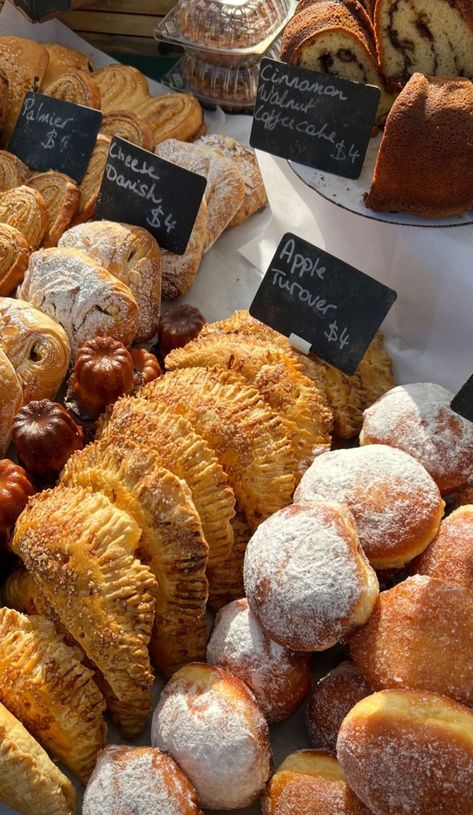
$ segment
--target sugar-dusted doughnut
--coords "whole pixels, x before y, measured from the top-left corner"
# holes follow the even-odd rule
[[[308,655],[296,653],[270,640],[260,626],[249,608],[247,600],[243,598],[228,604],[217,613],[215,624],[207,648],[207,661],[229,671],[247,684],[253,692],[268,721],[279,721],[289,717],[297,708],[310,690],[310,659]]]
[[[344,774],[335,757],[324,751],[312,750],[300,750],[289,755],[282,763],[269,782],[262,803],[263,815],[372,815],[369,811],[348,786]]]
[[[352,709],[342,724],[337,744],[337,755],[350,786],[374,815],[467,815],[473,811],[473,712],[451,700],[427,692],[387,690],[365,698]]]
[[[379,591],[378,581],[360,546],[352,514],[346,507],[329,501],[318,500],[308,504],[296,504],[283,508],[261,524],[248,543],[244,564],[244,579],[245,591],[250,608],[267,635],[276,642],[295,651],[322,651],[336,644],[369,618]]]
[[[335,752],[338,733],[343,720],[352,707],[362,699],[373,692],[371,687],[357,667],[351,661],[344,661],[320,680],[314,687],[308,699],[306,719],[309,738],[314,747],[323,748]]]
[[[467,505],[473,505],[473,485],[470,483],[464,488],[458,491],[456,498],[456,507]]]
[[[171,755],[195,786],[202,807],[212,809],[237,809],[246,807],[258,798],[270,774],[272,765],[268,725],[250,690],[237,678],[219,668],[199,663],[192,663],[178,670],[165,687],[153,716],[151,740],[153,745]]]
[[[422,575],[415,575],[380,595],[371,617],[363,628],[356,632],[350,642],[351,657],[372,687],[377,690],[389,688],[408,688],[432,691],[452,698],[466,705],[473,706],[473,596],[464,587]]]
[[[438,536],[422,554],[411,563],[412,572],[427,575],[449,582],[457,583],[472,591],[473,587],[473,505],[466,505],[458,508],[442,522]]]
[[[96,766],[85,791],[83,803],[83,815],[150,815],[202,815],[194,787],[171,757],[152,747],[137,747],[112,745],[105,748],[100,755]]]
[[[360,445],[384,444],[403,450],[419,461],[427,470],[438,485],[442,493],[446,494],[466,485],[473,472],[473,423],[453,411],[450,406],[454,394],[439,385],[428,383],[415,383],[396,387],[386,393],[373,405],[365,411],[360,440]]]
[[[399,568],[422,552],[437,534],[445,506],[437,486],[423,466],[405,452],[382,444],[325,453],[317,458],[306,472],[295,492],[294,501],[309,501],[320,498],[347,504],[354,516],[361,544],[372,566],[378,569]]]

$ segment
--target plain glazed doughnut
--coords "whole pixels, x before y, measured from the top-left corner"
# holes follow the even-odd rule
[[[372,815],[348,786],[344,774],[335,757],[324,751],[310,750],[300,750],[289,755],[275,773],[268,784],[262,803],[263,815]]]
[[[351,661],[345,661],[331,671],[318,682],[313,689],[308,699],[307,712],[307,728],[310,740],[314,747],[326,749],[335,752],[338,733],[343,720],[354,705],[374,691],[370,686],[356,666]]]
[[[113,745],[105,748],[99,756],[96,766],[85,790],[82,815],[152,815],[202,815],[194,787],[171,757],[152,747],[134,747]]]
[[[443,697],[424,692],[388,690],[367,697],[356,705],[343,722],[337,744],[337,755],[350,786],[374,815],[468,815],[473,812],[473,713],[465,707]]]
[[[441,523],[440,531],[437,537],[430,545],[411,565],[413,573],[423,574],[449,582],[453,582],[473,591],[473,505],[467,505],[457,509]]]
[[[372,566],[377,569],[400,568],[423,551],[437,534],[445,506],[438,488],[423,466],[405,452],[383,445],[372,445],[366,447],[333,451],[320,455],[307,470],[295,492],[294,501],[309,501],[322,498],[347,504],[355,519],[361,545]]]
[[[272,766],[268,725],[250,690],[237,678],[219,668],[199,663],[192,663],[178,670],[165,687],[153,716],[151,740],[153,745],[170,754],[195,786],[202,807],[212,809],[237,809],[247,807],[258,798],[270,774]]]
[[[365,411],[360,440],[360,445],[385,444],[407,452],[423,465],[438,485],[443,495],[465,486],[471,478],[473,471],[473,424],[452,410],[450,406],[454,394],[439,385],[428,383],[416,383],[396,387],[386,393],[373,405]]]
[[[360,546],[352,515],[346,507],[320,500],[309,504],[294,504],[280,510],[261,524],[248,543],[244,564],[244,584],[249,606],[262,628],[272,640],[295,651],[322,651],[336,644],[369,618],[379,591],[378,581]]]
[[[289,717],[299,706],[310,690],[311,674],[309,656],[291,651],[270,640],[261,628],[249,607],[246,599],[241,599],[228,604],[218,612],[207,648],[207,660],[209,664],[217,665],[235,675],[249,686],[268,721],[275,722]]]
[[[351,657],[375,691],[390,688],[409,688],[430,691],[450,697],[468,706],[473,706],[473,599],[471,592],[460,586],[422,575],[415,575],[380,595],[371,617],[363,628],[356,632],[350,642]]]

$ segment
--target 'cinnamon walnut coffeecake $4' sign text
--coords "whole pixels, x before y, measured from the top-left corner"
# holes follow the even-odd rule
[[[250,314],[288,337],[295,346],[306,353],[312,352],[350,376],[354,373],[370,343],[397,297],[396,292],[335,257],[288,232],[282,239],[250,308]]]
[[[162,159],[120,138],[112,138],[96,211],[98,217],[132,224],[143,227],[153,234],[161,247],[177,254],[184,254],[202,201],[206,185],[205,178]]]
[[[264,58],[261,65],[251,138],[252,146],[308,166],[350,178],[358,178],[361,172],[376,114],[380,93],[378,88],[311,71],[297,66],[291,66]]]

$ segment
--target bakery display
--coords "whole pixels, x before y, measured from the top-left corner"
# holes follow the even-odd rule
[[[203,314],[195,307],[188,304],[179,304],[171,306],[161,315],[158,328],[158,339],[160,351],[164,358],[175,349],[183,347],[197,337],[207,322]]]
[[[404,813],[419,815],[465,815],[473,807],[473,714],[470,710],[446,698],[425,692],[388,690],[368,697],[355,706],[343,722],[337,745],[337,755],[348,782],[358,796],[375,815],[400,815]]]
[[[149,815],[154,812],[166,815],[202,815],[194,787],[171,757],[152,747],[132,747],[113,745],[106,748],[101,754],[95,769],[84,794],[83,815],[126,815]]]
[[[149,94],[147,79],[142,73],[132,66],[116,63],[100,68],[94,72],[94,79],[99,86],[101,97],[101,110],[105,115],[121,110],[131,110],[135,112],[140,102],[147,98]]]
[[[145,150],[154,151],[155,143],[153,133],[150,126],[146,120],[136,114],[126,110],[116,110],[105,115],[101,123],[100,132],[109,137],[119,137],[139,146]]]
[[[246,49],[259,44],[269,36],[285,20],[289,6],[285,0],[272,0],[268,3],[263,0],[256,0],[252,2],[240,2],[237,6],[229,0],[225,0],[221,3],[214,0],[198,0],[194,3],[187,0],[178,0],[175,13],[175,20],[181,34],[195,46],[205,46],[206,50],[214,48],[218,50],[237,49]]]
[[[27,240],[23,234],[18,229],[5,223],[0,225],[0,295],[2,298],[12,294],[18,285],[23,279],[28,263],[31,251]]]
[[[336,753],[336,744],[339,730],[344,718],[357,703],[374,692],[359,669],[351,661],[344,661],[319,680],[312,690],[308,699],[306,719],[308,735],[312,744],[315,748],[322,748],[328,750],[332,753]]]
[[[23,234],[32,250],[38,249],[45,237],[48,229],[48,209],[45,201],[40,193],[28,186],[24,185],[3,192],[0,196],[0,222],[7,224],[17,229]]]
[[[48,228],[43,240],[43,247],[55,247],[65,230],[69,228],[78,209],[80,200],[80,192],[78,186],[66,174],[51,171],[46,173],[35,174],[28,179],[28,185],[40,193],[46,205],[48,213]]]
[[[169,139],[178,139],[184,141],[192,141],[205,133],[206,129],[201,106],[195,97],[190,94],[167,94],[157,97],[149,97],[139,102],[134,111],[147,121],[152,131],[154,141],[156,145]]]
[[[98,337],[85,343],[79,350],[76,357],[72,374],[68,382],[68,389],[65,402],[77,415],[84,419],[94,420],[105,410],[108,405],[113,403],[121,396],[132,393],[135,387],[133,358],[125,346],[120,342],[110,337]]]
[[[47,69],[42,81],[41,88],[42,91],[52,82],[60,76],[69,71],[75,70],[91,74],[94,69],[88,56],[84,53],[64,45],[57,43],[42,43],[48,54],[48,64]]]
[[[43,94],[68,102],[93,108],[100,109],[101,105],[101,100],[100,89],[93,76],[88,72],[77,70],[72,70],[58,76],[49,84],[44,87]]]
[[[79,187],[80,195],[79,206],[76,214],[74,218],[73,224],[80,224],[93,219],[108,156],[111,140],[108,136],[99,133],[85,174]]]
[[[13,132],[22,104],[24,96],[28,91],[33,91],[36,83],[40,84],[46,72],[49,60],[47,50],[41,45],[31,40],[13,36],[1,36],[0,41],[0,69],[8,84],[8,96],[7,109],[0,141],[2,147],[7,144]]]
[[[0,150],[0,191],[2,192],[25,184],[32,173],[27,166],[17,157],[13,154],[5,150]]]
[[[252,694],[240,680],[217,667],[195,663],[179,670],[168,682],[154,711],[152,725],[152,744],[171,755],[195,786],[201,804],[204,808],[229,810],[243,808],[257,799],[271,771],[271,757],[268,726]]]
[[[13,426],[13,438],[19,459],[27,471],[37,477],[47,480],[54,480],[74,451],[81,448],[84,443],[84,435],[82,429],[78,426],[64,407],[47,399],[30,401],[19,410],[14,419]]]
[[[161,249],[162,271],[162,297],[166,300],[172,300],[187,292],[192,287],[203,257],[208,231],[208,209],[204,198],[201,203],[184,255],[178,255],[165,249]]]
[[[23,392],[21,382],[15,371],[13,366],[4,351],[0,348],[0,456],[4,456],[9,446],[11,439],[14,418],[23,403]]]
[[[411,563],[411,572],[426,575],[463,586],[470,590],[473,585],[473,505],[467,504],[457,508],[454,512],[442,521],[438,536],[422,554]]]
[[[13,527],[16,521],[26,505],[28,499],[34,492],[33,487],[24,469],[7,458],[0,461],[0,536],[6,536]]]

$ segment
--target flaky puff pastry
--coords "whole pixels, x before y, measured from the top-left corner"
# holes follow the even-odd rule
[[[27,268],[29,259],[31,252],[28,242],[22,233],[17,229],[7,224],[0,224],[0,296],[8,296],[12,294],[18,285],[22,281]]]
[[[83,781],[87,781],[95,765],[98,752],[105,746],[106,726],[103,717],[105,702],[93,679],[93,673],[82,664],[83,653],[80,649],[67,646],[58,635],[52,622],[41,616],[26,616],[12,609],[2,608],[0,612],[0,699],[42,745]]]
[[[41,90],[48,86],[52,81],[66,72],[72,70],[77,70],[92,73],[93,67],[87,55],[74,49],[68,47],[57,43],[44,43],[43,46],[46,50],[49,57],[49,61],[46,73],[41,84]]]
[[[41,83],[47,69],[49,58],[46,49],[41,45],[33,40],[11,36],[1,36],[0,41],[0,69],[8,79],[8,102],[6,119],[0,141],[2,145],[7,144],[12,134],[26,93],[34,90],[35,82]]]
[[[23,403],[23,394],[20,380],[16,373],[14,368],[5,353],[0,346],[0,457],[4,456],[10,443],[13,423],[13,419]]]
[[[19,186],[26,183],[31,174],[31,170],[15,155],[5,150],[0,150],[0,191],[2,192]]]
[[[219,369],[187,368],[171,372],[144,387],[139,394],[161,408],[167,404],[175,413],[186,416],[214,450],[222,466],[227,473],[236,498],[253,530],[266,518],[290,502],[294,486],[294,456],[282,422],[261,398],[258,391],[237,374]]]
[[[23,300],[0,297],[0,345],[10,360],[22,385],[24,402],[42,399],[54,399],[66,375],[68,369],[71,353],[68,337],[61,325],[52,318]]]
[[[209,573],[209,606],[214,614],[224,606],[244,596],[243,569],[244,559],[247,546],[252,534],[245,517],[240,508],[236,505],[236,513],[231,522],[234,540],[231,551],[226,559]]]
[[[104,495],[79,488],[58,487],[35,496],[18,520],[11,546],[14,552],[20,556],[58,615],[62,623],[81,646],[91,661],[101,672],[115,694],[122,709],[115,712],[121,732],[130,739],[141,731],[151,706],[150,689],[153,679],[148,650],[154,618],[156,582],[150,570],[136,559],[135,554],[140,542],[141,530],[128,514],[116,508]]]
[[[0,801],[23,815],[73,815],[76,811],[76,797],[73,785],[60,771],[42,748],[23,726],[4,706],[0,703]]]
[[[128,512],[142,529],[140,544],[140,559],[149,566],[157,580],[159,589],[156,604],[156,615],[151,644],[151,652],[155,665],[165,676],[169,676],[182,665],[205,657],[206,637],[205,612],[208,595],[208,588],[205,572],[208,549],[197,512],[192,502],[192,496],[186,484],[160,465],[157,455],[138,445],[116,448],[105,440],[93,443],[71,457],[62,474],[61,482],[69,486],[89,487],[104,494],[119,508]]]
[[[28,181],[28,185],[39,192],[42,196],[46,204],[48,212],[48,228],[43,243],[44,248],[56,246],[63,233],[70,225],[79,205],[80,195],[79,188],[70,177],[62,173],[53,171],[33,175]]]
[[[231,521],[234,515],[235,496],[228,483],[228,479],[210,446],[195,431],[189,421],[162,405],[157,406],[141,398],[124,398],[117,401],[110,412],[99,422],[97,437],[102,438],[117,449],[125,448],[134,442],[145,450],[150,450],[157,455],[161,465],[186,482],[191,491],[192,499],[201,520],[204,536],[209,548],[208,555],[208,565],[212,587],[212,571],[222,565],[230,554],[233,544]]]
[[[3,192],[0,196],[0,222],[9,224],[20,231],[24,236],[32,250],[38,249],[46,235],[48,228],[48,211],[45,201],[40,193],[26,185],[23,185]]]

